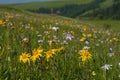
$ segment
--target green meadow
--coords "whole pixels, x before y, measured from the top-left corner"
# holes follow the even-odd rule
[[[24,10],[15,8],[8,6],[0,6],[0,80],[120,80],[120,29],[119,24],[120,26],[120,21],[110,20],[87,20],[83,19],[79,20],[60,16],[54,15],[40,14],[28,12]]]

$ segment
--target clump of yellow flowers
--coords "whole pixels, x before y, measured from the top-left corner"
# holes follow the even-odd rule
[[[31,59],[34,63],[38,58],[39,60],[41,56],[42,57],[43,48],[39,47],[39,48],[32,50],[32,55],[31,57],[30,53],[25,52],[24,54],[23,52],[21,56],[20,54],[19,60],[24,63],[26,63],[30,61]]]
[[[84,50],[80,50],[78,54],[80,55],[80,58],[82,58],[82,62],[84,62],[91,59],[92,57],[92,56],[89,52],[88,50],[82,49]]]
[[[24,52],[26,53],[22,53],[22,55],[20,55],[19,59],[21,62],[26,63],[30,61],[34,62],[44,56],[43,54],[43,49],[44,48],[40,47],[39,48],[32,50],[32,55],[29,54],[31,53]],[[45,53],[45,57],[48,62],[49,60],[49,59],[53,57],[54,54],[63,50],[64,50],[64,47],[62,47],[55,49],[51,49],[45,52],[44,53]]]
[[[64,50],[64,47],[61,47],[57,49],[51,49],[44,53],[46,53],[46,60],[49,61],[49,59],[53,57],[53,56],[56,52],[60,52],[60,51]]]

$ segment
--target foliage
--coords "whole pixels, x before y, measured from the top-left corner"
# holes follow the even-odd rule
[[[36,14],[13,10],[9,10],[9,7],[7,8],[0,7],[0,62],[0,80],[112,80],[116,80],[120,79],[120,53],[120,37],[119,32],[115,32],[109,29],[100,29],[96,27],[83,24],[78,21],[68,18],[52,15],[47,15],[39,14],[41,15]]]

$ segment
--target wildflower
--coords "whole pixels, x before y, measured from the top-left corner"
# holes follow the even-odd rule
[[[13,17],[13,16],[8,15],[7,18],[9,19]]]
[[[68,44],[68,43],[65,39],[62,43],[61,41],[61,45],[63,45]]]
[[[101,46],[98,44],[96,44],[96,46]]]
[[[0,46],[0,51],[2,48],[2,46]]]
[[[38,40],[38,43],[43,43],[43,40]]]
[[[95,71],[92,71],[92,75],[95,76],[96,75]]]
[[[40,37],[43,35],[39,34],[36,36]]]
[[[89,41],[85,41],[85,44],[89,44]]]
[[[56,50],[59,52],[61,51],[64,50],[64,47],[61,47]]]
[[[92,34],[90,33],[86,36],[88,37],[92,37]]]
[[[14,23],[10,22],[6,25],[9,26],[13,26],[13,24]]]
[[[25,25],[25,29],[29,29],[30,27],[31,26]]]
[[[29,43],[29,39],[28,38],[24,38],[22,41],[26,44]]]
[[[56,49],[50,49],[49,51],[45,52],[46,54],[46,59],[48,62],[50,58],[54,56],[52,55],[56,53],[55,52],[58,50]]]
[[[86,39],[87,38],[83,37],[79,40],[82,42],[86,40]]]
[[[110,46],[110,50],[109,48],[110,52],[113,52],[114,49],[113,46]]]
[[[120,74],[118,76],[120,79]]]
[[[118,64],[119,68],[120,66],[120,61]]]
[[[13,26],[11,26],[11,29],[15,29],[15,27]]]
[[[110,57],[114,56],[114,53],[108,53],[109,58]]]
[[[49,44],[52,49],[52,45],[53,46],[57,44],[57,41],[56,40],[53,40],[49,41]]]
[[[66,40],[72,40],[72,38],[74,38],[71,33],[67,33],[67,35],[66,33],[64,37],[65,39]]]
[[[2,20],[0,20],[0,25],[4,25],[6,23]]]
[[[112,65],[106,64],[100,68],[102,68],[102,70],[107,70],[112,69],[112,67],[111,69]]]
[[[90,47],[86,46],[84,46],[83,49],[86,50],[90,49]]]
[[[21,54],[23,55],[20,55],[19,59],[21,62],[25,63],[29,62],[30,58],[29,60],[30,55],[25,52],[23,53]]]
[[[114,36],[113,41],[116,41],[116,43],[119,39],[115,37]]]
[[[54,31],[58,31],[59,29],[59,27],[54,27],[52,28]]]
[[[83,30],[86,31],[87,31],[87,26],[83,26]]]
[[[92,55],[87,51],[89,50],[82,50],[78,53],[82,59],[83,63],[84,62],[92,58]]]
[[[42,54],[43,50],[42,48],[38,49],[40,48],[36,49],[35,49],[32,51],[33,55],[32,54],[31,58],[33,62],[37,61],[35,60],[38,59],[43,56],[42,55],[41,52]]]

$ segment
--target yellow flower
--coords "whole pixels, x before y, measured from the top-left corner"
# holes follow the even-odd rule
[[[25,63],[29,62],[30,58],[29,60],[30,55],[25,52],[23,53],[21,54],[23,55],[20,55],[19,59],[21,62]]]
[[[5,22],[2,20],[0,20],[0,25],[5,25]]]
[[[57,45],[57,41],[55,40],[51,40],[49,43],[49,44],[51,48],[56,45]]]
[[[119,39],[115,37],[114,36],[113,41],[116,41],[116,43]]]
[[[15,27],[13,26],[11,26],[11,29],[15,29]]]
[[[32,51],[33,55],[32,54],[31,58],[33,62],[37,61],[35,60],[38,59],[43,56],[42,55],[41,52],[42,54],[43,50],[42,48],[37,48],[39,49],[35,49]]]
[[[8,15],[7,17],[8,19],[12,18],[12,16]]]
[[[92,34],[90,33],[86,36],[91,37],[92,37]]]
[[[95,71],[92,71],[92,75],[95,76],[96,75]]]
[[[46,59],[48,62],[50,58],[54,56],[52,55],[56,53],[55,52],[58,50],[56,49],[50,49],[49,51],[45,52],[46,54]]]
[[[79,40],[82,42],[86,40],[86,39],[87,38],[83,37]]]
[[[56,50],[59,52],[61,51],[64,50],[64,47],[61,47]]]
[[[87,26],[83,26],[83,30],[86,31],[87,31]]]
[[[92,56],[89,52],[88,50],[82,50],[78,53],[82,59],[83,63],[84,62],[92,58]]]

